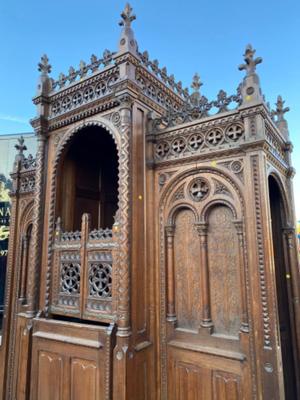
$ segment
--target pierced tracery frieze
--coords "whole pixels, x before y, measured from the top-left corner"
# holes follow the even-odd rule
[[[119,69],[113,69],[104,74],[98,76],[87,81],[77,85],[52,97],[51,100],[51,110],[50,115],[52,118],[70,111],[88,103],[112,93],[112,87],[119,79]]]
[[[144,95],[150,98],[161,106],[168,109],[178,110],[182,106],[183,102],[175,95],[168,90],[166,90],[166,87],[158,82],[157,79],[153,78],[150,74],[146,72],[142,69],[138,69],[136,73],[136,77],[135,78],[137,83],[141,89]]]
[[[224,128],[220,127],[216,127],[203,132],[197,131],[189,135],[190,130],[176,132],[175,138],[173,133],[166,136],[162,136],[162,139],[157,141],[155,145],[155,157],[156,161],[162,161],[176,158],[184,156],[188,156],[203,152],[212,149],[216,149],[226,145],[231,147],[233,145],[240,142],[244,137],[244,129],[242,125],[234,123]]]
[[[26,176],[21,178],[20,181],[20,193],[24,193],[33,192],[35,189],[35,181],[36,183],[35,175],[29,175],[31,176]]]

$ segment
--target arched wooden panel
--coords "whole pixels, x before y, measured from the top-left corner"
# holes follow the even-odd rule
[[[216,205],[210,211],[208,218],[208,252],[209,274],[211,305],[211,313],[215,333],[223,334],[237,337],[241,322],[241,298],[240,275],[238,239],[236,228],[233,222],[233,216],[232,212],[227,206],[221,205]]]
[[[200,325],[201,310],[200,269],[200,251],[199,238],[195,226],[195,218],[193,212],[188,209],[182,209],[178,214],[175,223],[174,252],[175,276],[175,304],[178,327],[189,329],[198,329]]]

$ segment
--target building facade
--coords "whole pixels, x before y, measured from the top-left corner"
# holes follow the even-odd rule
[[[148,56],[147,52],[139,52],[131,25],[136,16],[127,4],[121,15],[122,30],[117,52],[105,51],[100,59],[93,54],[89,63],[81,62],[78,69],[71,67],[67,75],[61,74],[57,80],[50,78],[51,68],[47,56],[43,56],[39,65],[40,75],[36,97],[37,115],[32,121],[38,143],[36,159],[24,157],[24,143],[20,141],[13,174],[10,241],[5,302],[4,332],[0,354],[0,399],[71,399],[156,400],[299,399],[299,351],[300,337],[299,276],[292,183],[293,170],[290,159],[292,147],[284,114],[288,111],[279,95],[275,110],[270,110],[263,97],[256,68],[262,60],[250,45],[245,50],[244,63],[238,68],[246,73],[237,92],[229,97],[222,89],[214,102],[201,95],[201,79],[195,74],[191,93]]]

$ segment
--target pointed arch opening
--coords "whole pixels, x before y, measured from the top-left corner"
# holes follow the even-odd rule
[[[91,229],[107,228],[111,229],[114,222],[114,217],[118,207],[118,157],[116,145],[112,137],[107,130],[99,126],[88,126],[81,129],[71,140],[63,153],[58,171],[56,216],[61,218],[64,230],[69,231],[73,231],[80,230],[82,214],[87,213],[91,215]]]
[[[283,367],[285,394],[287,399],[297,398],[296,385],[296,374],[294,358],[295,341],[293,317],[291,274],[287,255],[288,249],[286,246],[284,235],[284,228],[286,227],[287,219],[286,210],[282,193],[276,178],[270,175],[268,179],[271,222],[272,231],[274,260],[277,296],[277,300],[279,323],[279,329],[281,344],[281,350]]]

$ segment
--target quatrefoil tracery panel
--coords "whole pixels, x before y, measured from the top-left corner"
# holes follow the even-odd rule
[[[112,281],[112,265],[109,263],[99,262],[101,263],[91,263],[89,270],[89,295],[95,297],[103,297],[101,298],[111,297]]]
[[[226,136],[229,140],[234,141],[234,142],[239,140],[242,135],[244,134],[244,130],[242,126],[238,124],[233,124],[229,126],[226,131]]]
[[[79,263],[71,262],[63,262],[61,266],[61,271],[60,290],[62,293],[73,294],[78,294],[80,291],[80,265]]]
[[[209,182],[205,179],[201,177],[195,179],[193,179],[188,188],[189,194],[192,199],[193,200],[198,202],[203,200],[208,196],[210,191],[210,187]]]

